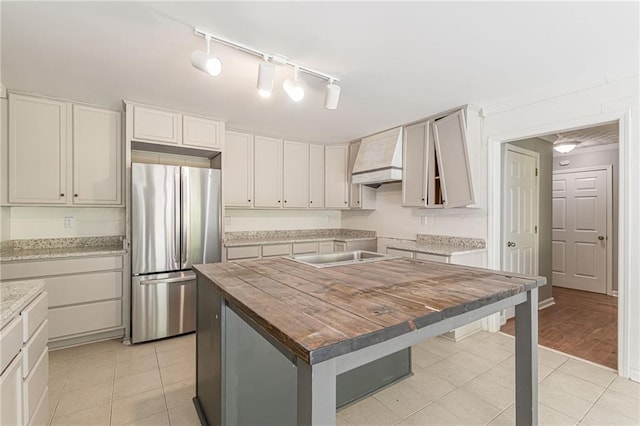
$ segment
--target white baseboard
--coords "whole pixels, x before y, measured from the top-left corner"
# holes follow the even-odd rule
[[[618,297],[618,291],[616,290],[612,290],[612,294],[610,294],[614,297]]]
[[[636,382],[640,382],[640,370],[629,368],[629,379]]]
[[[551,297],[546,299],[538,302],[538,310],[541,310],[549,307],[555,305],[555,301],[553,297]]]

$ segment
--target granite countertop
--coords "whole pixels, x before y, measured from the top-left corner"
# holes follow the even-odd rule
[[[4,327],[11,320],[20,313],[20,311],[38,295],[44,288],[44,280],[25,280],[27,281],[4,282],[0,282],[0,328]]]
[[[45,259],[100,255],[112,255],[125,254],[126,250],[123,247],[123,236],[111,236],[109,237],[89,237],[67,238],[40,239],[18,240],[4,241],[0,247],[0,261],[16,261]]]
[[[385,245],[389,248],[409,250],[422,253],[445,256],[450,256],[458,254],[465,254],[477,252],[482,252],[486,251],[486,243],[484,239],[444,236],[436,235],[418,234],[416,241],[405,241],[391,242]]]
[[[319,230],[302,230],[268,231],[232,232],[225,234],[224,246],[229,247],[259,245],[297,243],[324,241],[350,241],[373,240],[377,239],[374,231],[342,229],[321,229]]]

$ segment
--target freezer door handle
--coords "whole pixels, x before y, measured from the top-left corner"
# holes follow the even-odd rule
[[[182,212],[182,221],[181,262],[181,268],[187,268],[190,264],[191,260],[189,254],[190,250],[189,245],[191,213],[191,201],[189,189],[190,182],[189,181],[189,175],[185,169],[181,168],[182,177],[181,182]]]
[[[180,253],[181,247],[181,226],[180,224],[182,219],[181,216],[180,198],[181,180],[180,169],[178,169],[174,176],[174,192],[175,196],[174,207],[175,214],[174,245],[174,260],[179,266],[181,263],[181,257]]]
[[[195,276],[190,276],[186,277],[180,277],[161,279],[153,279],[140,281],[140,285],[150,285],[154,284],[173,283],[178,283],[182,282],[193,281],[195,278]]]

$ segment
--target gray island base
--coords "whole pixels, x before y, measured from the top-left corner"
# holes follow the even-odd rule
[[[537,424],[537,287],[545,284],[545,278],[521,276],[483,269],[408,259],[394,259],[366,264],[319,269],[282,258],[194,266],[198,279],[198,303],[196,349],[196,396],[194,400],[202,423],[214,425],[272,424],[287,425],[335,425],[337,407],[410,373],[410,348],[415,344],[512,306],[516,308],[516,424]]]

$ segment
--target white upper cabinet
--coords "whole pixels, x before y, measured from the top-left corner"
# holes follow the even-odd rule
[[[446,207],[453,207],[469,205],[475,202],[468,156],[467,152],[466,129],[463,111],[461,110],[433,122],[433,129],[442,195],[442,204]]]
[[[282,139],[268,137],[256,135],[254,138],[254,154],[255,158],[254,169],[254,194],[255,198],[254,203],[254,207],[263,207],[278,208],[282,206],[282,177],[283,173],[282,160],[282,149],[283,143]]]
[[[324,174],[325,170],[324,146],[311,144],[309,147],[309,201],[308,208],[324,208]]]
[[[121,206],[123,202],[123,171],[122,116],[120,111],[12,93],[9,100],[9,159],[8,200],[10,204],[51,205],[102,205]]]
[[[284,140],[283,145],[284,166],[283,173],[283,208],[306,208],[309,200],[309,144]]]
[[[349,163],[347,172],[349,183],[349,208],[354,209],[375,209],[376,205],[376,193],[374,189],[361,184],[352,184],[352,173],[361,142],[354,142],[349,145]]]
[[[405,127],[403,142],[403,172],[402,205],[408,207],[423,207],[434,208],[466,206],[475,203],[467,149],[464,114],[461,110],[439,119],[426,121]]]
[[[111,110],[79,105],[73,105],[73,204],[84,204],[93,205],[97,204],[116,205],[122,203],[122,116],[120,112]]]
[[[348,187],[349,183],[348,174],[348,155],[349,145],[329,145],[325,147],[325,208],[346,209],[349,207],[349,194]]]
[[[63,204],[67,203],[67,169],[68,127],[70,122],[69,103],[10,93],[9,98],[9,113],[8,166],[9,202],[19,204]]]
[[[132,103],[127,103],[127,109],[132,108],[133,129],[132,140],[137,141],[163,145],[171,145],[202,150],[221,151],[225,132],[225,123],[205,117],[196,116],[149,106]]]
[[[183,130],[183,137],[182,141],[183,145],[198,148],[205,148],[219,151],[224,131],[224,123],[204,118],[184,115],[182,128]]]
[[[133,110],[133,138],[137,140],[162,142],[172,144],[178,144],[182,142],[182,134],[180,114],[175,112],[142,106],[134,105]]]
[[[223,169],[224,173],[225,203],[226,207],[251,207],[253,204],[253,173],[254,165],[253,140],[254,136],[251,134],[232,131],[227,131],[225,135],[225,152],[222,154],[224,163]]]

